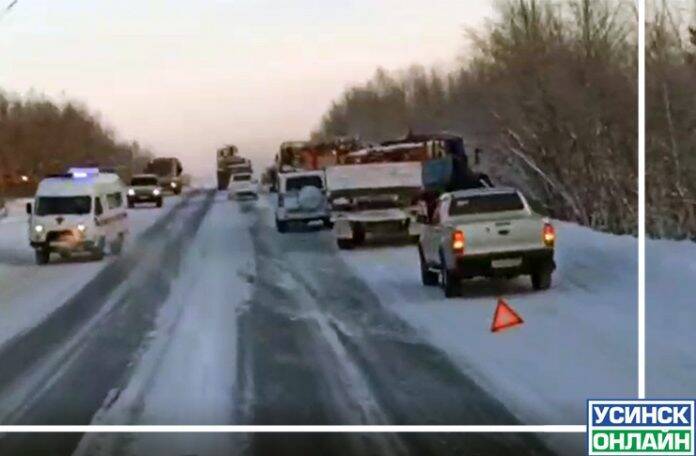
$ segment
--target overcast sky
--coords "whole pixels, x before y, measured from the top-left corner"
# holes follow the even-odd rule
[[[368,79],[379,65],[394,71],[414,64],[449,66],[465,51],[464,26],[477,26],[492,15],[491,0],[190,0],[130,0],[108,1],[82,0],[19,0],[14,9],[0,20],[0,88],[25,95],[31,88],[58,100],[77,99],[101,114],[104,121],[116,130],[120,139],[135,139],[152,148],[157,155],[177,155],[194,175],[213,175],[215,148],[226,143],[238,144],[242,153],[261,165],[270,162],[281,140],[306,138],[330,104],[348,86]],[[3,7],[12,2],[0,0]]]

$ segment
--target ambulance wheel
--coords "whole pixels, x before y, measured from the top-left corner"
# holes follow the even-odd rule
[[[93,252],[93,256],[94,260],[98,261],[103,259],[104,255],[105,246],[106,242],[104,238],[100,238]]]
[[[110,251],[112,255],[118,255],[122,252],[124,241],[124,236],[123,234],[119,234],[118,239],[111,243],[110,247]]]
[[[46,249],[36,249],[35,252],[35,256],[36,264],[39,265],[44,265],[48,263],[50,258],[50,251]]]

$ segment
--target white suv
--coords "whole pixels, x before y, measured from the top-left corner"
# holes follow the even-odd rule
[[[279,173],[278,178],[278,196],[276,212],[276,226],[279,232],[286,232],[290,222],[298,222],[307,223],[313,221],[322,221],[326,227],[331,227],[330,210],[326,194],[325,177],[323,171],[297,171],[299,172]]]

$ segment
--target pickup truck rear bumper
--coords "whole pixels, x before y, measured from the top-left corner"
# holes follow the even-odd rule
[[[454,272],[459,278],[488,277],[508,277],[527,274],[540,270],[548,269],[555,270],[556,266],[554,259],[554,249],[541,248],[540,249],[519,251],[511,251],[478,255],[464,255],[456,258],[456,268]],[[519,264],[515,261],[519,259]]]

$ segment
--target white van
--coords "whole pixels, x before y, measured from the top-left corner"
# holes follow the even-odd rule
[[[229,199],[251,198],[258,199],[258,182],[251,173],[238,173],[232,175],[230,185],[229,183],[228,197]]]
[[[111,254],[120,254],[128,231],[126,204],[126,187],[116,174],[100,172],[96,169],[82,169],[72,168],[68,174],[48,177],[40,182],[33,203],[27,203],[27,212],[29,216],[29,236],[30,244],[35,250],[36,264],[46,264],[54,252],[65,258],[75,253],[90,253],[97,259],[101,259],[108,244]]]

